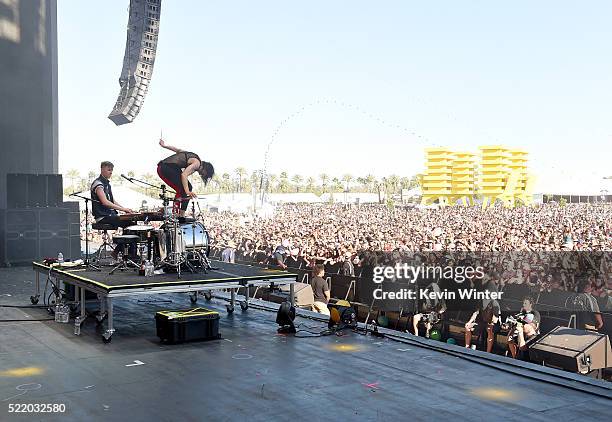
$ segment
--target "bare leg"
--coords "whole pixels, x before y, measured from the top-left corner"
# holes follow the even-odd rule
[[[487,344],[486,349],[488,353],[491,353],[494,344],[494,340],[493,325],[488,323],[487,328]]]
[[[466,325],[465,334],[465,346],[466,348],[470,348],[471,344],[472,333],[471,329],[469,329]]]
[[[413,317],[413,333],[418,336],[418,324],[420,321],[422,317],[422,314],[418,313],[420,314],[415,314]]]
[[[512,341],[508,341],[508,348],[511,354],[512,358],[515,358],[516,360],[518,348],[516,344]]]

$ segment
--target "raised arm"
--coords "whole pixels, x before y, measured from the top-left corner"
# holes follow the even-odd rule
[[[176,153],[182,152],[182,150],[173,146],[166,144],[164,140],[162,139],[159,140],[159,145],[164,148],[167,149],[168,149]]]

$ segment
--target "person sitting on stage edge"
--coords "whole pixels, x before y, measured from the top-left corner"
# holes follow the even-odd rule
[[[192,191],[192,186],[187,177],[197,171],[206,185],[214,175],[214,168],[211,163],[201,160],[199,156],[192,152],[185,151],[165,143],[163,139],[159,139],[159,145],[174,152],[174,154],[160,161],[157,167],[157,173],[162,180],[176,192],[173,211],[179,213],[179,216],[184,216],[187,209],[190,198],[197,198],[197,194]]]
[[[325,273],[323,264],[316,264],[314,270],[314,276],[312,280],[312,285],[314,296],[314,308],[316,312],[327,315],[330,315],[329,309],[327,308],[327,304],[330,299],[330,289],[327,282],[323,277]]]
[[[465,347],[470,349],[473,333],[478,336],[482,336],[486,331],[486,351],[490,353],[493,348],[496,332],[499,331],[499,322],[501,313],[499,303],[493,299],[484,299],[479,302],[478,309],[474,312],[469,320],[465,325]]]
[[[118,216],[118,211],[129,213],[133,213],[134,211],[121,205],[114,199],[110,182],[114,167],[113,163],[104,160],[101,164],[101,169],[100,176],[93,181],[90,188],[90,193],[92,201],[92,213],[96,223],[112,225],[116,227],[124,227],[133,224],[129,221],[121,221]]]
[[[538,335],[539,331],[540,315],[538,311],[533,308],[534,299],[528,296],[523,299],[522,309],[519,314],[522,322],[518,322],[516,325],[516,330],[518,334],[515,338],[513,328],[508,336],[508,348],[513,358],[517,358],[524,360],[527,355],[526,352],[528,348],[528,342],[533,339]]]

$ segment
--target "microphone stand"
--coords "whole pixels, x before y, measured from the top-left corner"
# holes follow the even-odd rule
[[[167,193],[172,194],[176,194],[174,191],[168,190],[165,184],[157,185],[149,183],[143,180],[137,179],[132,177],[128,177],[122,174],[121,177],[122,177],[130,182],[135,184],[136,182],[141,184],[161,191],[159,197],[162,201],[164,208],[169,204],[170,198],[166,196]]]
[[[87,269],[91,269],[97,271],[102,271],[99,267],[89,262],[89,208],[88,203],[94,201],[99,203],[101,201],[91,199],[84,196],[80,195],[81,191],[76,193],[73,193],[68,196],[70,196],[79,198],[85,200],[86,215],[85,218],[86,227],[86,231],[85,248],[86,246],[84,264]]]

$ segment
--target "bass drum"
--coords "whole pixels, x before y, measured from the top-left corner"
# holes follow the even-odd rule
[[[185,223],[180,225],[180,228],[183,234],[183,240],[187,250],[194,249],[203,250],[207,257],[209,255],[210,247],[210,240],[208,232],[203,224],[199,222],[194,223]]]
[[[158,256],[164,259],[171,250],[171,243],[173,239],[178,248],[177,252],[187,252],[196,249],[208,256],[210,251],[210,244],[208,232],[202,223],[198,222],[192,223],[183,223],[179,225],[178,233],[174,233],[174,228],[170,225],[166,224],[162,226],[157,235],[158,241]]]

